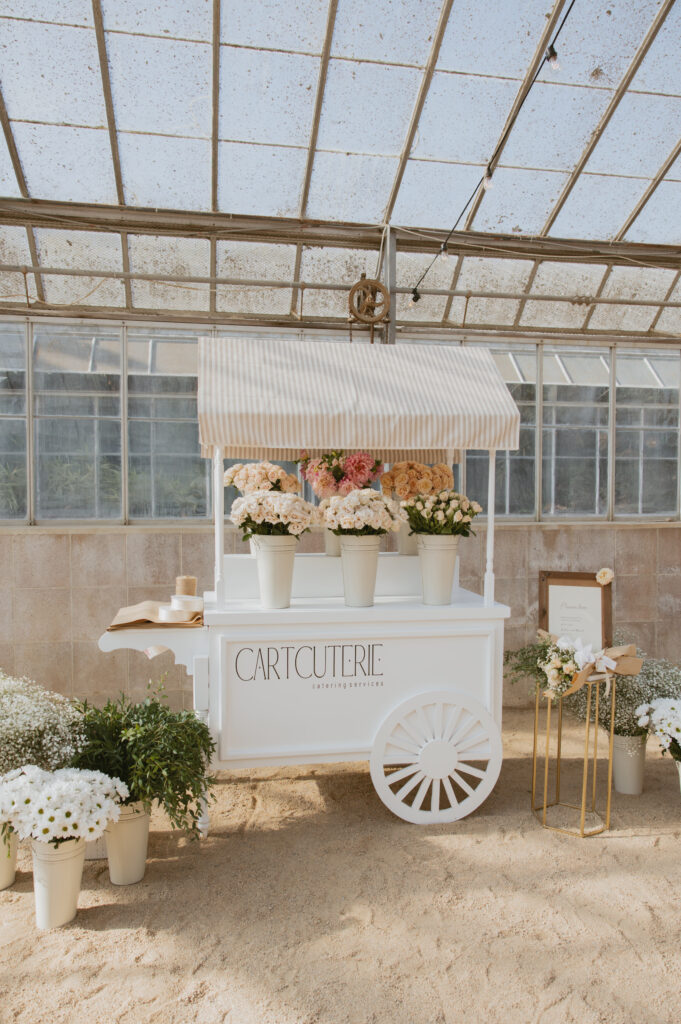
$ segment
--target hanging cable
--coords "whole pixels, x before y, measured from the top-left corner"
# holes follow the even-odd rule
[[[554,70],[558,70],[560,66],[558,60],[555,44],[576,1],[572,0],[569,5],[538,68],[534,75],[526,92],[519,106],[513,123],[507,126],[486,166],[484,173],[478,181],[441,246],[439,251],[427,266],[416,283],[412,291],[412,297],[409,302],[410,307],[420,300],[419,287],[438,259],[446,254],[449,241],[457,228],[461,220],[473,201],[481,186],[485,191],[492,187],[496,159],[506,142],[512,128],[541,72],[544,64],[549,63]]]

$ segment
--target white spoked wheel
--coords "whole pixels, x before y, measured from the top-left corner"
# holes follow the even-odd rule
[[[398,817],[415,824],[429,824],[453,822],[469,814],[483,803],[495,785],[501,768],[502,748],[500,729],[484,706],[466,694],[454,690],[422,694],[405,702],[393,711],[378,730],[370,761],[371,779],[381,800]]]

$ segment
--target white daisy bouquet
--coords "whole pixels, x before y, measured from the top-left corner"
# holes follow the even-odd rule
[[[120,812],[119,802],[126,799],[129,794],[127,786],[118,779],[93,771],[65,768],[50,773],[30,764],[0,777],[0,819],[3,823],[3,834],[9,826],[22,839],[30,839],[56,845],[71,839],[95,840],[101,836],[109,823],[118,819]]]
[[[642,704],[636,709],[637,723],[640,727],[645,729],[657,738],[664,752],[669,752],[675,761],[681,761],[681,700],[670,698],[659,698],[647,704]]]
[[[25,678],[15,678],[0,672],[0,775],[28,764],[50,771],[68,765],[85,741],[82,716],[74,702],[59,694],[46,690]]]
[[[573,678],[580,668],[576,659],[575,647],[567,638],[559,638],[555,643],[551,643],[545,650],[543,658],[538,661],[538,668],[542,670],[546,677],[548,684],[545,691],[545,695],[552,698],[559,698],[572,686]]]
[[[224,475],[224,486],[233,486],[244,495],[259,491],[272,491],[292,494],[300,491],[300,483],[296,476],[288,473],[283,468],[268,461],[264,461],[256,463],[236,464],[227,469]]]
[[[453,490],[446,489],[427,496],[417,495],[402,501],[401,505],[407,516],[411,533],[468,536],[472,533],[472,520],[483,510],[480,505]]]
[[[406,514],[393,500],[370,488],[354,490],[346,496],[335,496],[325,500],[320,506],[323,524],[336,535],[352,535],[359,536],[380,535],[399,530],[407,520]]]
[[[234,524],[241,529],[244,541],[254,535],[289,535],[297,537],[318,523],[317,508],[296,495],[264,490],[253,492],[235,500],[232,506],[231,519]]]

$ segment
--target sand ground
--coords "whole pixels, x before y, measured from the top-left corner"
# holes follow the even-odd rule
[[[453,826],[417,827],[394,818],[375,797],[366,764],[273,770],[220,776],[211,836],[194,844],[170,831],[161,816],[153,818],[148,869],[143,883],[125,889],[110,885],[105,862],[86,862],[78,915],[73,924],[52,932],[35,931],[29,848],[21,847],[16,886],[0,894],[0,1022],[16,1024],[115,1024],[369,1024],[597,1024],[661,1024],[677,1020],[681,985],[680,888],[681,795],[675,765],[649,749],[643,797],[613,797],[613,831],[586,841],[543,831],[529,812],[532,712],[513,710],[504,715],[505,762],[495,792],[477,812]]]

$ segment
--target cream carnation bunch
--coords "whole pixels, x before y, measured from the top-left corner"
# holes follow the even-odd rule
[[[320,508],[325,526],[335,534],[340,535],[346,534],[359,536],[382,535],[390,531],[397,531],[406,521],[406,515],[395,502],[373,489],[356,490],[345,496],[334,496],[322,503]]]
[[[575,649],[568,639],[561,639],[550,645],[546,651],[545,659],[538,661],[538,666],[546,676],[548,684],[544,694],[549,697],[557,698],[563,695],[571,686],[575,675],[579,670],[575,657]]]
[[[263,461],[258,463],[236,464],[229,468],[224,475],[224,486],[233,486],[244,495],[258,491],[272,491],[293,494],[300,491],[300,481],[294,476],[286,472],[283,468],[268,461]]]
[[[412,497],[402,502],[401,505],[407,516],[411,533],[468,536],[472,533],[472,521],[482,510],[480,505],[453,490],[443,490],[435,495]]]
[[[25,678],[15,678],[0,672],[0,775],[28,764],[47,770],[53,770],[69,764],[84,742],[82,717],[75,703],[59,694],[46,690]]]
[[[659,698],[647,704],[643,704],[636,709],[637,724],[656,737],[661,745],[663,754],[668,751],[676,761],[681,761],[681,701],[667,698]]]
[[[280,493],[265,490],[253,492],[235,500],[232,506],[231,519],[234,524],[241,529],[244,541],[255,535],[289,535],[297,537],[318,523],[318,513],[316,508],[297,495]]]
[[[118,820],[121,802],[129,796],[127,786],[119,780],[98,772],[65,767],[50,773],[30,764],[0,777],[0,820],[17,833],[20,839],[30,839],[56,845],[70,839],[94,840],[102,835],[109,822]]]
[[[453,476],[451,468],[445,464],[437,464],[432,467],[422,463],[411,461],[402,461],[392,465],[389,471],[384,473],[381,479],[381,485],[384,493],[389,496],[394,492],[399,499],[405,500],[411,497],[419,495],[424,496],[434,494],[453,487]]]

